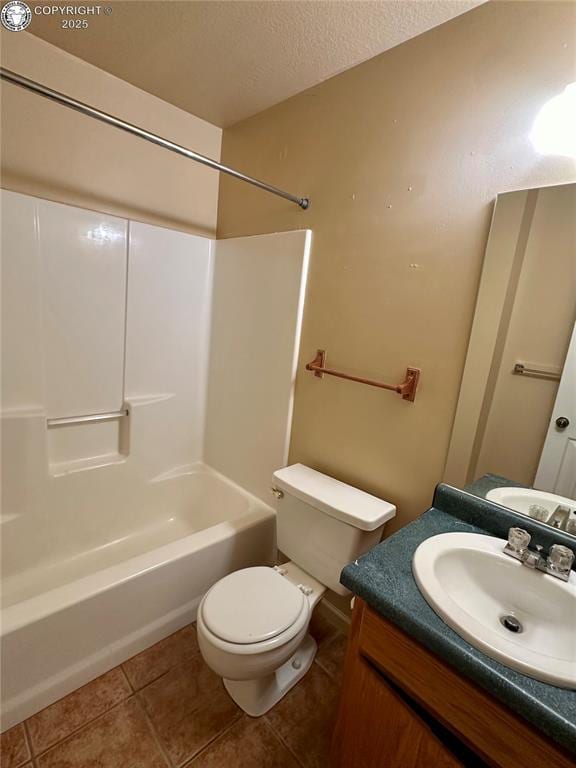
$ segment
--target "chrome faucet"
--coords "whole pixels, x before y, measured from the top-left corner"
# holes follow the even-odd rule
[[[575,558],[574,552],[567,547],[558,544],[552,545],[546,558],[542,554],[542,546],[536,545],[535,551],[528,548],[531,538],[528,532],[521,528],[511,527],[508,533],[508,541],[504,548],[504,553],[518,560],[525,566],[529,568],[539,570],[563,581],[567,582],[570,577],[572,564]]]
[[[566,530],[566,526],[571,514],[571,510],[569,507],[562,505],[558,505],[546,522],[553,527],[563,530]]]

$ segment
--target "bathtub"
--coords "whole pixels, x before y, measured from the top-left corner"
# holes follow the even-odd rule
[[[17,519],[12,533],[8,527],[3,542],[5,555],[1,617],[2,691],[2,731],[12,726],[192,621],[204,592],[214,583],[232,570],[258,564],[271,564],[275,553],[275,514],[271,508],[207,466],[198,463],[192,470],[143,484],[139,491],[120,488],[114,499],[90,498],[92,515],[98,503],[104,508],[93,527],[91,539],[86,533],[86,519],[72,508],[62,510],[58,526],[52,517],[46,529],[54,537],[40,545],[44,535],[39,515],[35,538],[28,523],[27,546],[18,540]],[[22,558],[24,548],[33,555]]]

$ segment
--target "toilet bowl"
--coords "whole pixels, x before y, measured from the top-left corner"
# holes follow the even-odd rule
[[[307,632],[313,610],[326,588],[292,563],[279,567],[253,567],[234,572],[218,582],[204,597],[198,610],[197,631],[200,650],[207,664],[223,678],[225,686],[231,696],[247,714],[255,717],[264,714],[288,692],[309,669],[317,649],[315,641]]]
[[[318,646],[307,632],[312,612],[328,587],[341,595],[348,592],[338,581],[342,568],[376,544],[380,539],[384,524],[397,511],[393,505],[298,463],[274,473],[277,519],[278,546],[292,561],[277,567],[258,566],[233,572],[214,584],[201,600],[197,617],[197,631],[200,650],[208,666],[221,677],[230,696],[247,714],[256,717],[268,711],[305,675],[313,661]]]

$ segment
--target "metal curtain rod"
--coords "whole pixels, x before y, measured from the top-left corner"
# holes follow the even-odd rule
[[[304,210],[308,208],[310,204],[309,198],[296,196],[220,163],[114,116],[95,108],[0,66],[0,77],[4,80],[100,121],[118,128],[171,151],[257,187],[263,190],[297,204]]]

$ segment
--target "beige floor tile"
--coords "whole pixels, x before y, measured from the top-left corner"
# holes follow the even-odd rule
[[[37,768],[166,768],[166,763],[152,735],[149,724],[137,699],[132,698],[109,711],[45,753],[37,759]]]
[[[23,725],[19,724],[9,729],[0,735],[0,762],[1,768],[16,768],[24,765],[31,757]]]
[[[340,684],[342,678],[347,645],[347,636],[340,633],[320,647],[316,659],[318,664]]]
[[[195,625],[188,625],[177,632],[162,640],[124,663],[123,668],[131,684],[135,690],[139,690],[159,677],[173,667],[193,657],[199,653]]]
[[[338,684],[315,662],[307,674],[265,717],[273,729],[305,768],[327,768],[330,764],[330,746],[336,714],[338,695]]]
[[[121,701],[131,695],[131,689],[122,671],[119,666],[51,705],[29,719],[27,723],[33,752],[37,754],[44,751],[96,718]]]
[[[187,764],[186,768],[299,768],[299,764],[284,745],[280,741],[264,719],[251,719],[245,716],[208,747],[196,758],[192,762]]]
[[[172,762],[177,765],[192,757],[238,718],[241,713],[224,689],[221,679],[208,668],[199,655],[174,668],[142,690],[140,695],[157,734]]]

